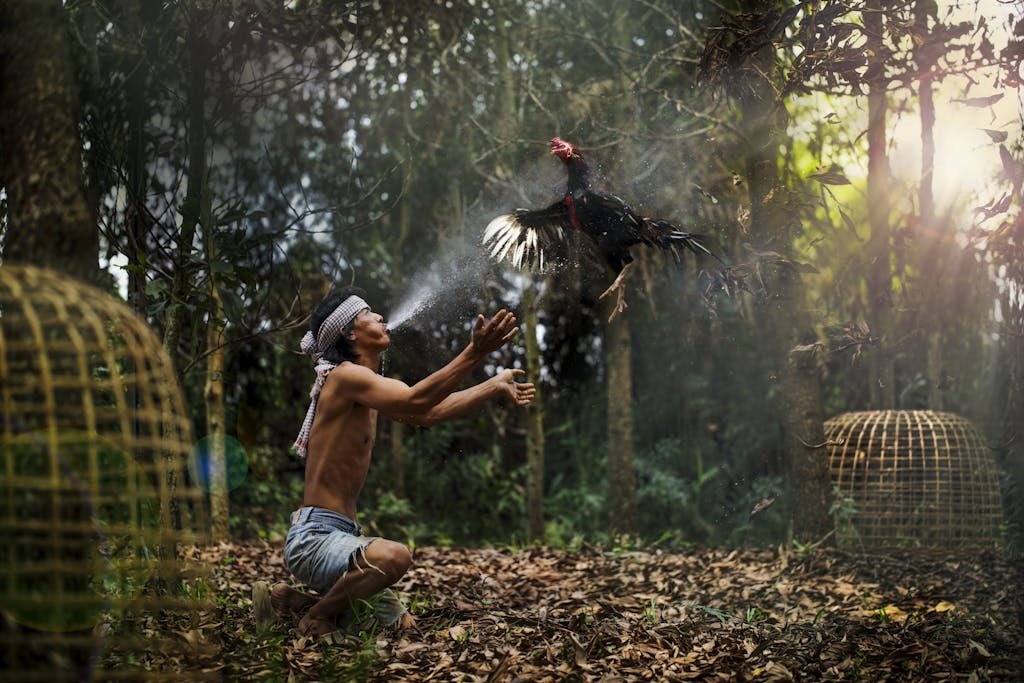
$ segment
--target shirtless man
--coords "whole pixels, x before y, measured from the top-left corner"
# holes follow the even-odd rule
[[[292,575],[317,592],[320,598],[295,590],[282,581],[271,589],[271,603],[280,614],[296,614],[309,607],[297,626],[303,635],[320,636],[338,630],[336,620],[346,609],[387,589],[404,575],[413,561],[408,547],[390,540],[363,536],[357,520],[357,500],[368,473],[379,414],[410,424],[430,425],[462,416],[489,399],[505,397],[521,407],[529,404],[536,393],[533,384],[517,382],[523,370],[506,370],[465,390],[455,390],[486,355],[504,346],[519,332],[514,315],[503,309],[487,322],[481,314],[475,320],[470,343],[450,363],[412,386],[379,374],[382,353],[389,347],[389,332],[383,318],[369,308],[360,289],[350,287],[332,292],[315,310],[301,348],[316,359],[317,380],[311,392],[311,404],[294,448],[306,461],[303,506],[293,513],[284,551],[286,565]],[[408,626],[414,622],[390,591],[385,592],[388,610],[377,609],[383,621]]]

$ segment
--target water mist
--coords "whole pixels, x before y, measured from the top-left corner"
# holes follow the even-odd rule
[[[477,205],[470,208],[461,235],[440,245],[437,253],[426,266],[412,278],[406,279],[409,289],[401,295],[392,309],[388,322],[389,329],[395,331],[424,313],[441,306],[447,311],[472,298],[473,293],[479,291],[494,264],[482,244],[483,227],[498,215],[509,212],[518,205],[543,205],[556,199],[564,189],[564,167],[544,154],[520,172],[515,191],[507,191],[503,197],[488,199],[487,206]],[[521,292],[521,281],[513,290]],[[524,273],[521,277],[531,277]]]

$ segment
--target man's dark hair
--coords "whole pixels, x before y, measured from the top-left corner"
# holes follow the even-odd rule
[[[314,311],[310,319],[310,324],[309,328],[314,337],[318,336],[319,330],[326,318],[344,301],[351,296],[355,295],[365,300],[367,296],[363,289],[351,286],[331,290]],[[354,323],[348,323],[335,344],[323,353],[323,358],[332,363],[338,363],[356,360],[359,356],[346,336]]]

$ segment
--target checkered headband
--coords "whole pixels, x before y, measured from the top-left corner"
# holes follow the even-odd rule
[[[316,378],[310,392],[311,401],[298,436],[294,444],[294,448],[298,456],[303,459],[306,457],[309,438],[316,410],[319,395],[328,374],[337,364],[324,359],[323,354],[335,345],[346,327],[363,311],[371,307],[360,297],[353,295],[344,300],[322,323],[316,336],[309,330],[303,337],[300,344],[303,353],[313,356],[315,362],[314,367]]]

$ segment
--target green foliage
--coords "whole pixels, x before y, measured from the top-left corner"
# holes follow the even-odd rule
[[[457,449],[457,426],[449,423],[432,428],[419,430],[408,440],[406,479],[408,498],[398,498],[389,487],[384,467],[370,473],[361,504],[361,516],[371,532],[415,544],[459,544],[487,542],[499,543],[520,532],[525,523],[524,495],[525,465],[505,463],[502,453],[496,448],[490,453],[462,453]]]
[[[279,478],[270,474],[274,470],[266,464],[268,459],[280,459],[280,450],[262,447],[250,451],[251,471],[244,483],[230,492],[229,509],[232,513],[229,527],[233,536],[246,539],[259,538],[282,542],[287,533],[290,512],[301,505],[303,481],[301,476],[287,476]]]
[[[828,513],[833,517],[836,533],[836,540],[840,545],[849,546],[860,539],[855,524],[856,517],[859,513],[856,507],[856,501],[851,497],[845,495],[834,485],[832,492],[833,501]]]
[[[467,315],[518,304],[518,279],[479,257],[479,232],[491,217],[516,206],[546,204],[564,184],[563,170],[544,145],[556,133],[581,144],[607,187],[629,198],[637,208],[708,236],[750,291],[731,298],[717,296],[702,265],[640,248],[629,289],[633,355],[632,395],[609,397],[604,365],[604,323],[596,298],[609,282],[604,265],[585,256],[550,275],[540,304],[546,429],[545,512],[549,542],[567,547],[607,538],[606,401],[632,402],[641,536],[664,543],[778,543],[791,504],[783,495],[786,463],[778,412],[786,400],[770,341],[771,278],[799,273],[821,348],[825,416],[870,403],[874,361],[893,359],[900,407],[925,407],[938,396],[946,407],[1008,425],[1021,423],[1021,345],[1019,192],[990,198],[981,213],[996,222],[969,227],[953,213],[924,226],[917,218],[916,182],[892,178],[888,261],[893,301],[872,301],[868,284],[877,255],[867,233],[863,84],[867,84],[862,24],[855,8],[830,2],[756,8],[743,3],[648,3],[537,2],[420,3],[415,11],[361,1],[344,3],[66,3],[80,77],[89,188],[108,249],[138,286],[131,300],[160,332],[173,304],[185,306],[184,327],[172,355],[182,377],[196,435],[205,434],[203,368],[215,286],[227,325],[227,430],[248,449],[251,474],[231,496],[231,533],[277,539],[301,498],[302,465],[286,454],[309,400],[310,364],[296,353],[306,314],[331,285],[354,280],[385,313],[434,274],[469,273],[469,283],[439,277],[444,304],[411,321],[388,353],[388,371],[413,384],[462,349]],[[518,411],[503,407],[456,423],[408,432],[404,499],[395,494],[385,450],[378,446],[361,505],[364,521],[386,535],[419,543],[499,543],[524,536],[523,451]],[[716,97],[715,83],[734,90],[751,71],[757,45],[775,48],[771,80],[790,121],[773,159],[783,185],[764,208],[786,229],[770,244],[758,243],[759,207],[749,206],[749,140],[734,102]],[[989,30],[931,11],[927,31],[912,20],[919,3],[894,3],[887,42],[891,103],[902,119],[916,117],[917,95],[899,80],[919,66],[921,45],[934,51],[935,73],[954,79],[971,56],[1000,57]],[[193,242],[182,243],[180,220],[203,217],[197,197],[186,203],[196,47],[205,55],[205,151],[210,219]],[[1020,143],[995,132],[989,151],[1001,150],[992,188],[1019,189]],[[895,313],[885,336],[864,326],[882,303]],[[494,358],[506,367],[523,361],[515,348]],[[780,501],[751,518],[755,503],[770,496]],[[940,368],[929,367],[927,348],[939,349]],[[186,291],[173,291],[174,275],[185,275]],[[1011,471],[1019,451],[1000,452]],[[1008,64],[1019,51],[1019,41],[1005,47]]]
[[[667,529],[677,530],[682,539],[695,542],[708,542],[714,539],[716,530],[706,517],[714,514],[715,503],[711,485],[719,474],[719,467],[705,467],[699,448],[686,448],[680,439],[670,438],[658,442],[652,449],[637,454],[636,463],[638,484],[637,499],[641,531],[658,534]]]

